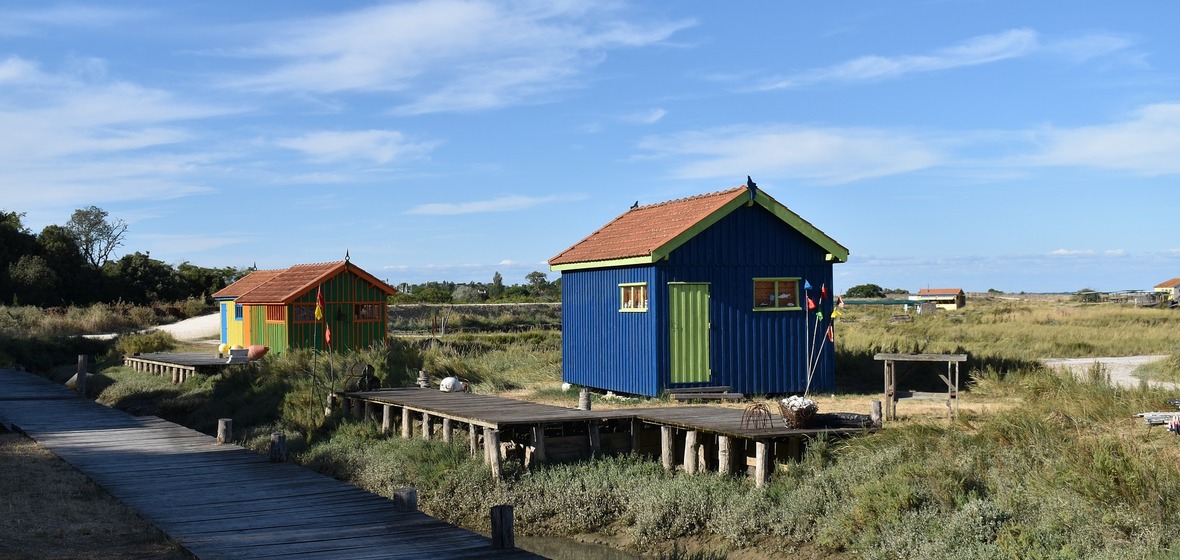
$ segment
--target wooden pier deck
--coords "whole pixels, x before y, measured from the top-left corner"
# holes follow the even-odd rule
[[[232,364],[228,362],[228,357],[221,357],[215,352],[207,352],[191,353],[151,353],[124,355],[124,365],[137,371],[152,373],[156,375],[170,375],[173,383],[182,383],[196,373],[214,373],[221,370],[241,363]]]
[[[493,476],[499,476],[502,461],[509,457],[510,447],[524,467],[547,460],[587,457],[606,452],[634,452],[660,458],[666,469],[680,468],[691,474],[710,469],[729,474],[751,470],[757,485],[765,485],[776,461],[787,463],[801,459],[807,439],[823,434],[841,435],[867,432],[870,426],[825,425],[822,421],[809,428],[787,428],[778,414],[771,415],[768,422],[750,423],[742,409],[714,406],[683,406],[590,410],[579,410],[487,395],[441,391],[429,388],[398,388],[336,394],[353,416],[381,422],[384,433],[392,433],[399,423],[402,438],[433,438],[439,430],[444,441],[450,442],[458,424],[466,425],[471,454],[478,454],[481,440],[485,460],[492,466]]]
[[[396,511],[393,501],[288,463],[270,463],[266,457],[231,444],[217,444],[213,437],[152,417],[137,417],[94,403],[59,385],[28,373],[0,369],[0,424],[14,426],[87,475],[200,559],[267,558],[319,559],[500,558],[540,558],[520,549],[493,549],[490,539],[415,511]]]

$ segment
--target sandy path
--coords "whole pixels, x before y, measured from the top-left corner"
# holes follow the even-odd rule
[[[1149,355],[1147,356],[1077,358],[1064,359],[1054,358],[1041,360],[1044,364],[1052,368],[1062,370],[1068,370],[1079,376],[1084,376],[1095,362],[1102,363],[1109,375],[1113,384],[1117,386],[1131,388],[1139,386],[1140,379],[1133,375],[1134,371],[1143,365],[1168,357],[1163,355]],[[1156,381],[1149,381],[1151,386],[1169,389],[1175,389],[1180,388],[1175,383]]]

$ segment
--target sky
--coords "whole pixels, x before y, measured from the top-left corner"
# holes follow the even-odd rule
[[[275,268],[344,258],[392,284],[436,280],[489,282],[497,270],[510,285],[539,270],[557,279],[545,262],[631,207],[737,187],[750,175],[759,187],[849,249],[849,262],[835,266],[835,292],[868,282],[888,288],[960,287],[968,291],[1043,292],[1146,289],[1180,274],[1180,33],[1180,4],[1169,2],[902,0],[888,2],[521,0],[158,2],[117,0],[99,3],[7,0],[0,10],[0,209],[22,213],[31,231],[66,223],[74,210],[96,205],[129,226],[115,257],[139,251],[170,264]]]

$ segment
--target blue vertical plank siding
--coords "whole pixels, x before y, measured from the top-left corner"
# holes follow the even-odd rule
[[[671,387],[670,329],[667,305],[669,283],[705,283],[709,284],[709,364],[712,374],[708,382],[674,385],[680,387],[707,385],[729,385],[732,391],[755,395],[804,392],[808,385],[808,360],[814,355],[818,361],[809,389],[816,392],[834,388],[834,350],[831,342],[823,343],[833,306],[832,263],[826,259],[826,250],[760,205],[740,207],[673,250],[668,258],[651,265],[565,271],[562,275],[563,331],[563,379],[570,383],[630,394],[654,396]],[[798,278],[802,310],[754,311],[753,290],[754,278]],[[648,282],[649,309],[646,313],[619,312],[619,283]],[[813,286],[808,295],[818,303],[825,319],[816,327],[815,310],[808,311],[802,295],[804,279]],[[820,286],[828,286],[828,298],[820,301]]]
[[[572,384],[631,394],[655,396],[659,391],[656,367],[657,339],[655,318],[662,308],[653,291],[654,275],[651,266],[564,272],[562,276],[562,298],[563,380]],[[649,306],[646,312],[620,312],[620,284],[647,282]]]

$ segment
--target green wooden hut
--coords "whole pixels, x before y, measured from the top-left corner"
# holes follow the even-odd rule
[[[352,263],[347,259],[336,262],[294,265],[287,269],[255,271],[212,295],[221,309],[221,342],[233,345],[264,345],[270,347],[270,352],[282,352],[290,348],[310,348],[343,351],[362,349],[385,340],[387,332],[387,297],[397,293],[395,289]],[[323,294],[322,319],[316,317],[317,294]]]

